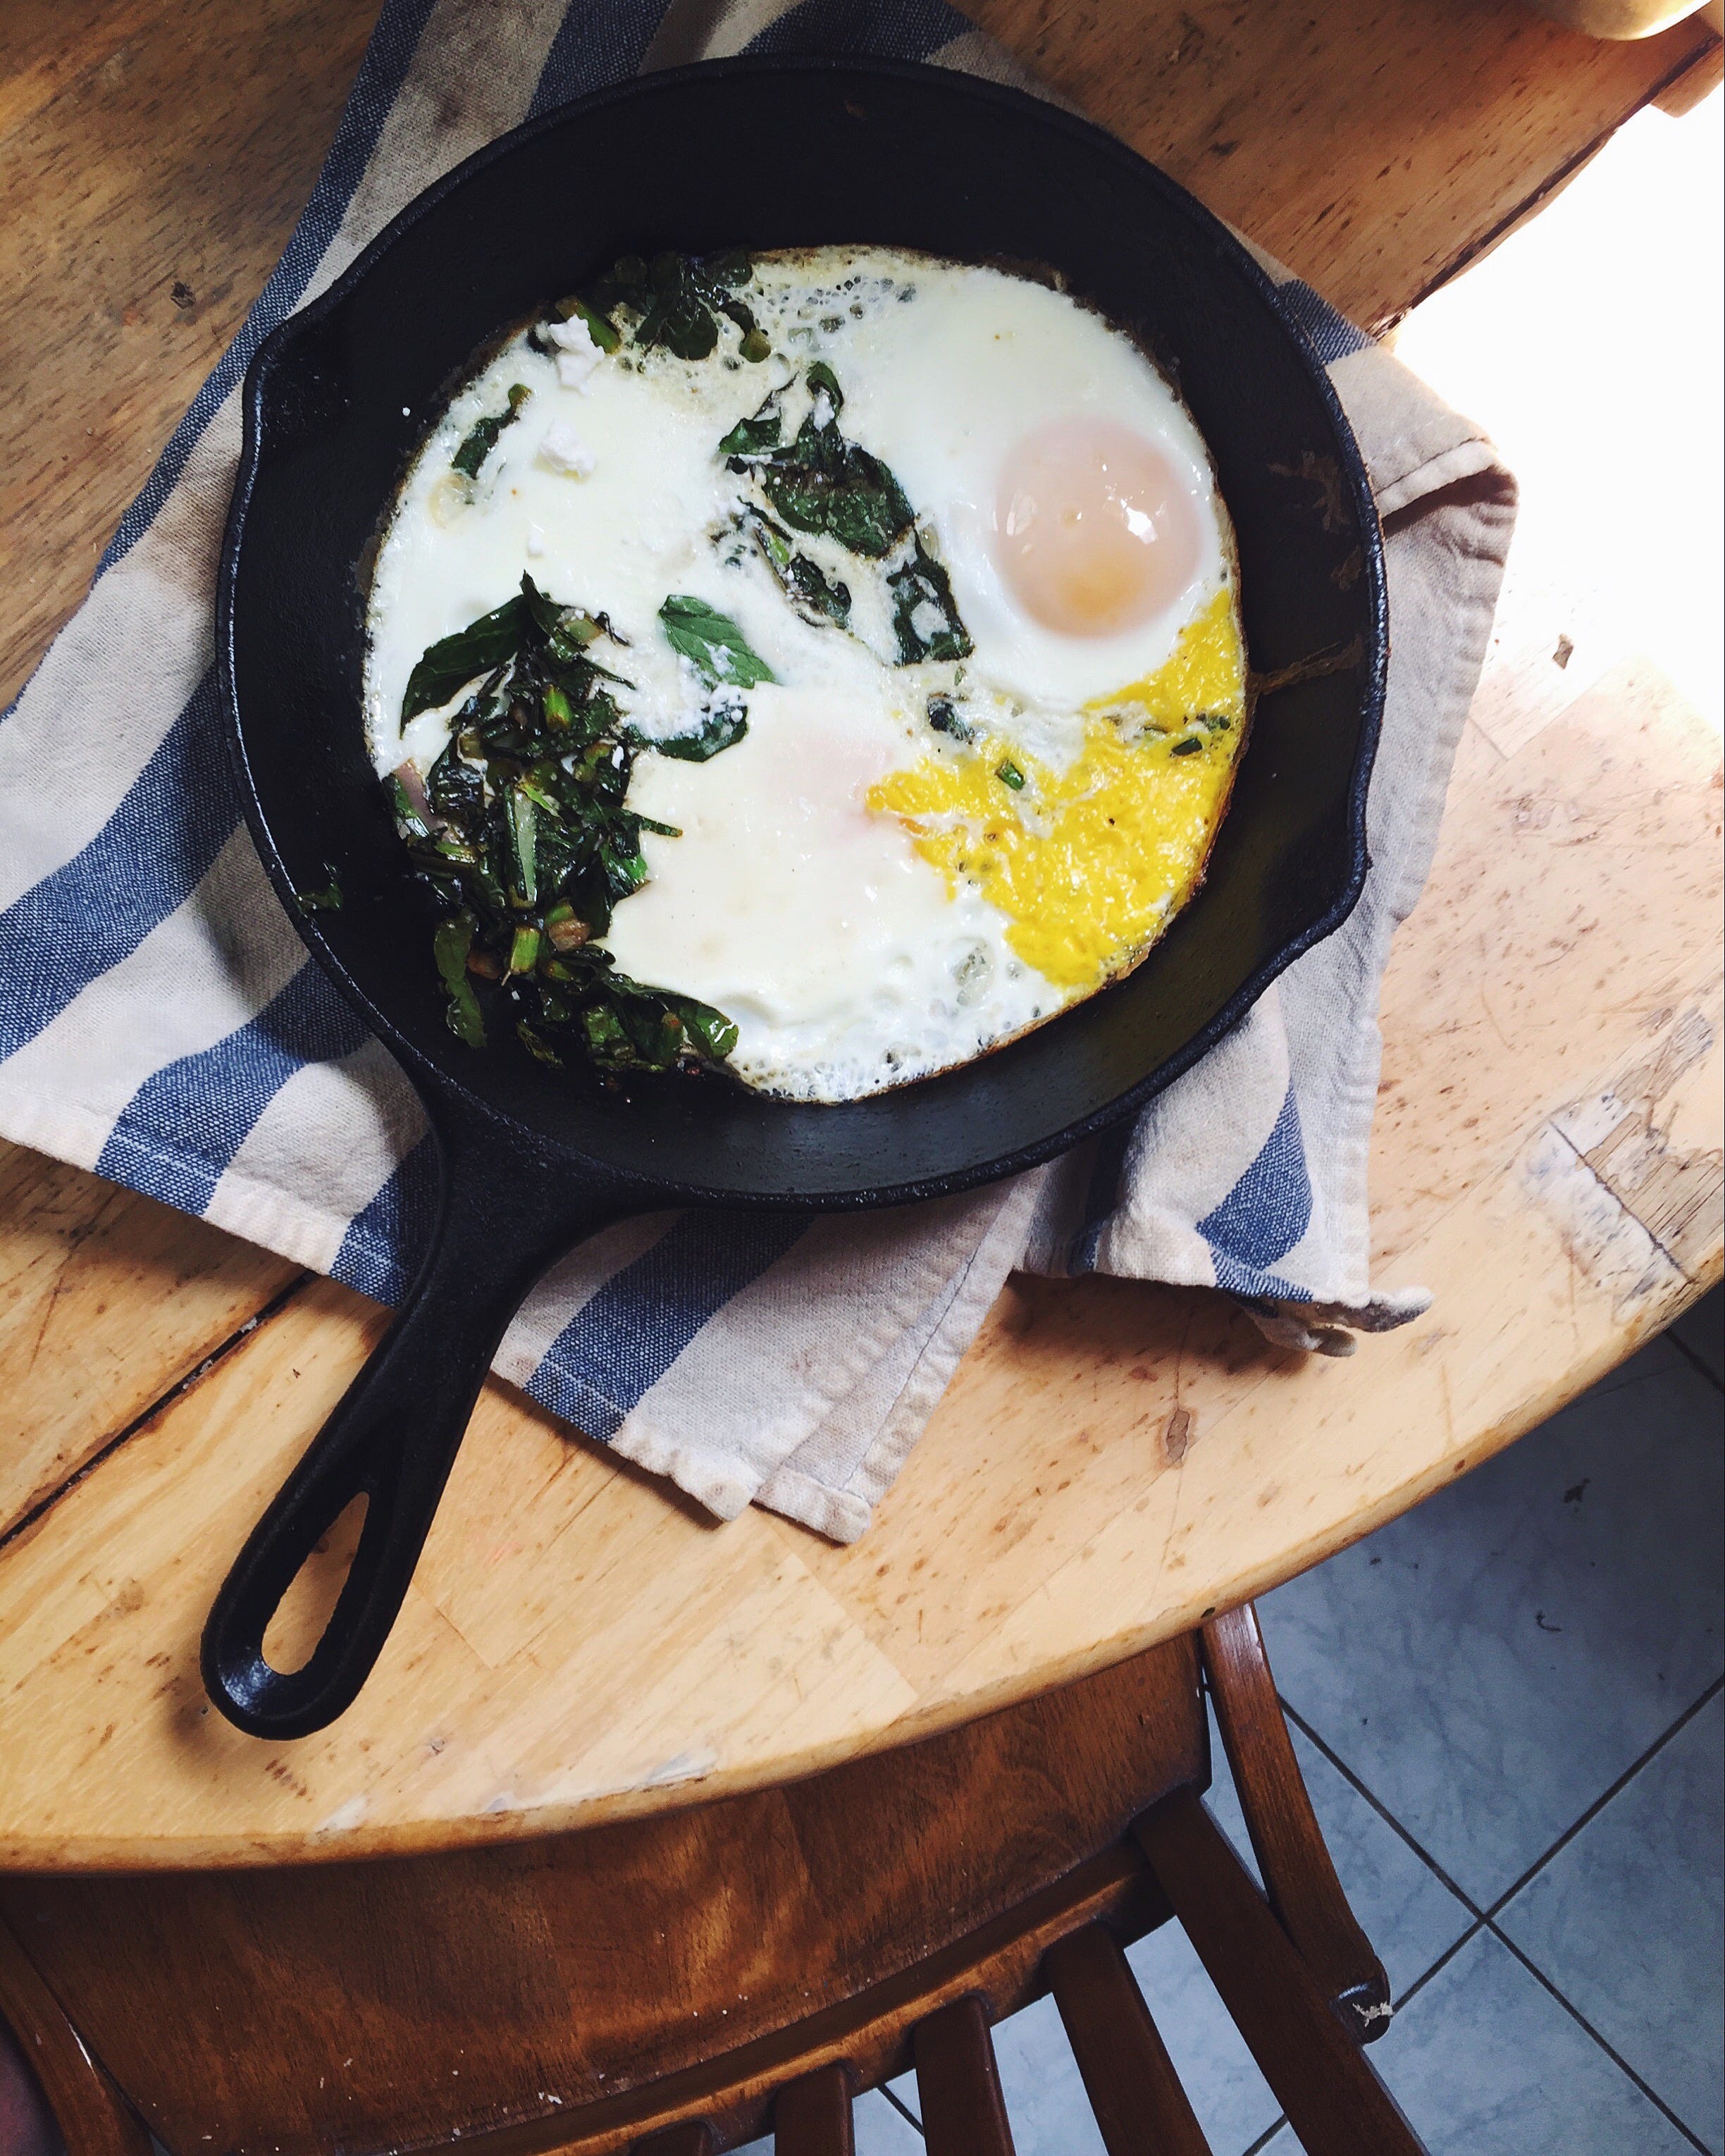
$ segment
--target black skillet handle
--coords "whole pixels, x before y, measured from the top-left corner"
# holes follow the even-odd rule
[[[573,1177],[567,1158],[555,1161],[507,1126],[444,1111],[436,1120],[444,1171],[441,1206],[432,1246],[395,1321],[254,1530],[216,1598],[202,1639],[202,1674],[212,1702],[241,1729],[262,1738],[298,1738],[326,1726],[350,1706],[371,1671],[398,1614],[492,1356],[522,1300],[544,1270],[568,1248],[610,1222],[649,1208],[638,1189],[620,1179]],[[334,1609],[312,1656],[297,1671],[279,1672],[264,1658],[263,1636],[282,1598],[315,1546],[357,1495],[368,1499],[357,1549]]]

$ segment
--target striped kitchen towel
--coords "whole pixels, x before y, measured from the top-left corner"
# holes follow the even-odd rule
[[[316,192],[280,264],[105,552],[91,592],[0,726],[0,1132],[147,1193],[387,1301],[401,1293],[425,1229],[432,1165],[422,1115],[406,1081],[307,958],[257,864],[228,767],[212,665],[211,590],[240,434],[238,384],[261,336],[336,277],[392,214],[448,168],[521,120],[634,71],[742,50],[896,54],[1022,82],[1011,62],[942,0],[387,0]],[[619,1224],[572,1254],[542,1283],[506,1342],[497,1368],[578,1427],[728,1517],[758,1500],[844,1541],[861,1533],[1010,1269],[1105,1272],[1230,1290],[1290,1343],[1328,1349],[1415,1313],[1422,1297],[1374,1297],[1368,1281],[1365,1161],[1379,1055],[1375,1010],[1390,937],[1426,875],[1455,747],[1484,651],[1513,512],[1513,485],[1487,442],[1304,286],[1269,263],[1286,306],[1327,364],[1368,457],[1385,525],[1394,644],[1387,713],[1369,802],[1372,873],[1346,927],[1301,958],[1240,1027],[1124,1133],[1011,1184],[893,1213],[820,1219],[688,1214]]]

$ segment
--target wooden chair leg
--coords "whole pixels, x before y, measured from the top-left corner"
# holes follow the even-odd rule
[[[0,1922],[0,2013],[16,2035],[21,2051],[40,2087],[69,2156],[150,2156],[149,2137],[99,2063],[94,2060],[9,1928]]]
[[[1121,1948],[1103,1927],[1093,1923],[1055,1944],[1044,1958],[1055,1999],[1108,2156],[1209,2156],[1211,2152]]]
[[[776,2098],[774,2110],[774,2156],[854,2156],[852,2097],[849,2081],[842,2068],[834,2065],[808,2075],[785,2087]]]
[[[923,2129],[931,2156],[1015,2156],[986,2016],[980,2000],[973,1995],[955,2001],[916,2025],[913,2046]]]
[[[1133,1830],[1184,1929],[1308,2156],[1424,2156],[1421,2144],[1343,2025],[1229,1842],[1190,1789],[1174,1792],[1135,1822]]]
[[[1271,1907],[1343,2023],[1358,2041],[1371,2042],[1386,2030],[1393,2011],[1387,1975],[1353,1913],[1333,1866],[1293,1750],[1255,1611],[1249,1603],[1207,1622],[1199,1632],[1204,1660],[1227,1756]]]

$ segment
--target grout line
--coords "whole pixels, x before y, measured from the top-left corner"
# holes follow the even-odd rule
[[[241,1344],[310,1284],[316,1276],[302,1272],[228,1336],[218,1342],[190,1373],[175,1383],[141,1411],[77,1470],[0,1535],[0,1552],[34,1526],[112,1456],[115,1452],[177,1399],[194,1389]]]
[[[917,2117],[889,2086],[883,2083],[879,2085],[879,2092],[886,2099],[916,2130],[920,2137],[923,2131],[921,2123]]]
[[[1439,1879],[1474,1915],[1476,1921],[1394,2002],[1398,2014],[1481,1932],[1486,1933],[1516,1958],[1656,2108],[1704,2156],[1713,2153],[1651,2086],[1599,2032],[1549,1978],[1493,1919],[1547,1865],[1597,1816],[1660,1752],[1725,1688],[1725,1676],[1716,1679],[1551,1845],[1531,1867],[1484,1911],[1446,1873],[1332,1748],[1282,1699],[1283,1712]],[[1266,2144],[1267,2135],[1244,2153],[1255,2156]]]
[[[1477,1919],[1407,1988],[1399,1999],[1394,2000],[1394,2013],[1399,2015],[1409,2001],[1422,1989],[1483,1930],[1486,1928],[1485,1918]]]
[[[1486,1913],[1447,1873],[1359,1777],[1281,1694],[1277,1695],[1285,1716],[1296,1726],[1320,1753],[1472,1915],[1477,1920],[1483,1920]]]
[[[1395,2001],[1397,2015],[1470,1943],[1482,1933],[1494,1939],[1515,1958],[1636,2087],[1703,2156],[1713,2154],[1620,2053],[1609,2043],[1516,1943],[1489,1920],[1482,1918],[1475,1923]],[[1245,2153],[1245,2156],[1255,2156],[1260,2142]]]
[[[1725,1392],[1725,1383],[1701,1356],[1676,1335],[1675,1330],[1668,1328],[1661,1337],[1694,1368],[1701,1376],[1717,1390]]]
[[[1717,1678],[1594,1800],[1527,1870],[1482,1912],[1488,1921],[1495,1918],[1515,1897],[1625,1788],[1630,1782],[1725,1687],[1725,1676]]]
[[[1259,2156],[1287,2122],[1286,2113],[1281,2113],[1266,2131],[1257,2138],[1242,2153],[1242,2156]]]
[[[1489,1922],[1485,1928],[1523,1966],[1639,2090],[1702,2156],[1712,2156],[1707,2146],[1633,2067],[1594,2028],[1543,1971],[1504,1933]]]
[[[1283,1712],[1353,1789],[1479,1921],[1489,1922],[1627,1786],[1629,1783],[1725,1687],[1725,1675],[1717,1678],[1501,1895],[1484,1907],[1462,1889],[1350,1767],[1285,1699],[1280,1699]]]

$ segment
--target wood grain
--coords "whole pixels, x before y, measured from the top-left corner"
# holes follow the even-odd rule
[[[1476,735],[1463,755],[1431,891],[1397,943],[1386,993],[1389,1054],[1373,1157],[1387,1285],[1420,1281],[1438,1293],[1434,1317],[1338,1363],[1276,1352],[1219,1298],[1114,1283],[1016,1281],[1003,1298],[866,1538],[840,1550],[760,1512],[716,1529],[499,1385],[488,1387],[397,1633],[361,1702],[334,1730],[286,1750],[253,1744],[208,1711],[195,1674],[197,1629],[231,1551],[362,1360],[379,1320],[358,1298],[323,1282],[305,1288],[0,1551],[0,1860],[13,1865],[240,1861],[355,1853],[550,1830],[769,1781],[973,1714],[1116,1660],[1286,1577],[1487,1455],[1649,1337],[1717,1272],[1720,1234],[1717,921],[1720,902],[1717,746],[1656,683],[1605,685],[1508,759]],[[1685,1178],[1686,1243],[1665,1245],[1576,1147],[1625,1090]]]
[[[1032,1993],[1044,1948],[1065,1928],[1106,1917],[1130,1940],[1168,1914],[1127,1831],[1133,1817],[1176,1787],[1204,1785],[1209,1771],[1194,1642],[1188,1638],[1008,1714],[795,1784],[567,1837],[356,1866],[0,1881],[0,1906],[56,1995],[73,2004],[81,2035],[169,2147],[317,2155],[331,2148],[434,2147],[521,2127],[522,2148],[595,2140],[614,2148],[647,2125],[701,2116],[749,2137],[767,2127],[775,2089],[808,2075],[803,2097],[779,2098],[809,2129],[834,2118],[840,2063],[865,2087],[910,2067],[916,2024],[968,1993],[999,2019]]]
[[[793,1784],[550,1839],[352,1865],[0,1879],[0,1999],[35,2041],[45,2028],[76,2117],[112,2072],[154,2134],[176,2149],[213,2145],[246,2156],[319,2156],[330,2148],[463,2147],[488,2156],[667,2156],[753,2139],[771,2124],[781,2156],[850,2156],[852,2095],[916,2066],[925,2135],[937,2156],[1010,2156],[1012,2143],[988,2030],[1051,1986],[1110,2156],[1204,2156],[1205,2143],[1122,1952],[1173,1912],[1137,1846],[1177,1795],[1192,1798],[1210,1774],[1197,1640],[1190,1635],[994,1716]],[[1286,1999],[1289,1946],[1279,1940],[1283,1968],[1253,1983],[1252,2027],[1297,2042],[1321,1996],[1303,1972]],[[1334,2071],[1335,2026],[1295,2076],[1309,2109],[1331,2099],[1346,2119],[1374,2087],[1353,2060]],[[1209,1663],[1218,1702],[1251,1716],[1269,1678],[1254,1631]],[[1204,1912],[1224,1940],[1270,1919],[1233,1860],[1219,1907]],[[1250,1820],[1286,1794],[1260,1743],[1240,1753],[1235,1783]],[[31,1963],[7,1959],[18,1933],[31,1941]]]
[[[151,2156],[149,2138],[100,2065],[90,2057],[76,2030],[8,1928],[0,1922],[0,2013],[8,2035],[14,2035],[36,2087],[26,2091],[0,2087],[0,2128],[18,2137],[6,2140],[7,2156],[49,2156],[62,2138],[51,2130],[56,2122],[75,2156]],[[35,2098],[39,2090],[53,2113],[52,2120],[44,2121]],[[5,2100],[15,2095],[29,2105],[28,2110]]]
[[[1014,2145],[1006,2112],[985,2010],[974,1995],[954,2001],[919,2025],[915,2041],[917,2091],[922,2128],[932,2156],[1014,2156]]]
[[[167,13],[150,0],[12,0],[0,64],[0,381],[33,388],[0,401],[0,703],[9,701],[79,598],[115,525],[273,266],[316,174],[377,9],[372,0],[266,0],[240,15],[212,0],[185,0]],[[1027,64],[1365,322],[1385,324],[1527,211],[1631,112],[1710,49],[1698,23],[1632,45],[1604,45],[1495,0],[1342,0],[1319,11],[1288,1],[980,0],[969,12]]]
[[[156,0],[8,0],[0,58],[0,706],[11,701],[51,634],[80,598],[103,547],[202,381],[226,348],[285,244],[326,151],[377,9],[342,0],[264,0],[240,11],[199,0],[164,9]]]
[[[0,1394],[11,1405],[7,1438],[0,1450],[0,1534],[11,1529],[157,1400],[166,1386],[215,1353],[299,1276],[287,1262],[85,1173],[0,1141],[0,1216],[8,1224],[0,1241]]]
[[[786,2088],[775,2102],[773,2112],[774,2156],[854,2156],[852,2092],[844,2068],[834,2066],[801,2078]]]
[[[1573,172],[1615,127],[1709,50],[1711,33],[1694,21],[1637,44],[1604,44],[1500,0],[1335,0],[1320,8],[1235,0],[1183,0],[1180,5],[1127,8],[1106,0],[975,0],[967,11],[1032,69],[1298,272],[1345,312],[1380,331],[1491,243]]]
[[[715,2145],[711,2131],[703,2122],[671,2127],[635,2144],[634,2156],[713,2156]]]
[[[229,1555],[376,1337],[377,1312],[326,1283],[288,1296],[280,1263],[73,1172],[10,1156],[0,1239],[0,1360],[16,1409],[1,1446],[0,1864],[274,1862],[530,1835],[749,1788],[952,1722],[1112,1661],[1286,1577],[1485,1457],[1620,1358],[1718,1276],[1722,1234],[1717,747],[1651,668],[1638,663],[1565,703],[1507,676],[1488,686],[1462,751],[1432,887],[1398,943],[1385,988],[1386,1056],[1372,1169],[1379,1277],[1436,1290],[1433,1317],[1338,1364],[1276,1352],[1219,1298],[1101,1282],[1013,1284],[863,1544],[843,1552],[758,1512],[719,1530],[500,1386],[489,1387],[400,1626],[372,1687],[336,1732],[286,1753],[250,1743],[211,1717],[195,1679],[196,1630]],[[0,247],[13,299],[0,334],[13,454],[0,462],[8,596],[0,667],[21,675],[259,282],[309,184],[365,29],[367,9],[271,0],[240,29],[208,0],[162,14],[140,0],[12,10],[0,73]],[[1613,49],[1475,0],[1114,9],[989,0],[982,14],[1014,47],[1358,314],[1389,314],[1545,190],[1687,54],[1690,32]]]

